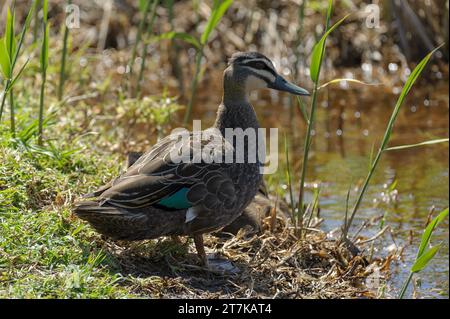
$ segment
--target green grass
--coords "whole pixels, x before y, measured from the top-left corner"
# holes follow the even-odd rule
[[[0,224],[0,298],[139,298],[145,296],[139,292],[140,285],[149,285],[148,281],[163,280],[155,277],[143,279],[136,278],[128,274],[124,274],[116,256],[104,247],[105,243],[91,227],[71,214],[71,207],[73,199],[102,184],[117,174],[120,160],[117,155],[98,154],[90,149],[91,141],[81,142],[70,142],[70,132],[77,129],[74,122],[62,134],[59,139],[50,144],[47,140],[44,148],[37,146],[35,134],[28,140],[21,141],[28,130],[37,131],[37,121],[17,133],[18,137],[14,139],[5,124],[0,126]],[[157,254],[172,248],[161,245],[156,249],[148,249],[155,243],[151,242],[142,248]],[[62,129],[59,125],[50,121],[45,123],[46,130],[51,134]],[[19,123],[23,123],[22,113]]]
[[[150,279],[139,279],[124,273],[116,256],[105,247],[106,243],[89,225],[71,214],[72,202],[82,194],[98,187],[117,175],[125,160],[123,151],[110,151],[116,141],[125,139],[121,130],[110,130],[109,125],[127,127],[132,127],[132,123],[149,126],[164,134],[163,126],[167,124],[172,113],[181,108],[165,95],[155,97],[149,96],[142,100],[114,98],[114,103],[107,102],[111,95],[101,96],[106,82],[100,83],[93,91],[102,97],[89,104],[81,100],[75,105],[58,104],[56,91],[51,90],[46,100],[51,105],[43,122],[46,135],[42,147],[38,145],[39,120],[36,111],[39,106],[39,83],[35,83],[33,75],[39,68],[39,61],[32,61],[17,85],[15,102],[17,106],[16,119],[16,138],[12,133],[6,120],[0,124],[0,298],[111,298],[144,297],[138,288],[147,284]],[[90,75],[83,72],[72,73],[67,88],[72,96],[84,87],[80,84],[91,80]],[[113,122],[96,119],[96,124],[93,128],[86,123],[86,113],[92,120],[97,115],[90,113],[96,103],[103,103],[103,112],[114,117]],[[58,67],[49,67],[48,84],[54,88],[58,82]]]
[[[70,211],[71,199],[89,188],[102,183],[103,179],[116,173],[117,159],[111,156],[107,157],[81,151],[73,152],[72,147],[67,141],[54,145],[58,154],[71,154],[66,156],[58,157],[51,156],[44,152],[31,151],[15,141],[4,125],[0,127],[2,136],[0,140],[0,222],[1,227],[0,246],[0,298],[35,298],[48,297],[66,298],[81,297],[85,298],[106,297],[128,297],[131,293],[122,284],[125,279],[117,272],[118,266],[114,259],[101,246],[101,239],[88,226],[72,216]]]

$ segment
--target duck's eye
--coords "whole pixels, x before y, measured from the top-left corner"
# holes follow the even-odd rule
[[[262,62],[256,62],[255,64],[255,68],[259,69],[263,69],[267,66]]]

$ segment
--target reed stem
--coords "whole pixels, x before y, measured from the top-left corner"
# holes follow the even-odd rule
[[[344,228],[341,239],[342,241],[347,239],[349,229],[356,214],[361,204],[364,195],[368,187],[370,181],[376,169],[382,154],[387,148],[388,143],[393,130],[394,124],[399,113],[401,107],[408,93],[431,57],[441,46],[439,46],[431,52],[417,65],[408,78],[398,99],[390,118],[383,137],[382,142],[379,148],[376,156],[374,160],[371,164],[369,172],[358,195],[358,196],[349,219]]]
[[[298,223],[300,226],[299,234],[301,238],[302,233],[301,226],[302,228],[304,209],[304,187],[307,169],[308,160],[310,147],[312,139],[312,129],[314,124],[317,101],[318,91],[318,83],[314,83],[311,106],[311,110],[307,124],[307,131],[304,144],[304,148],[302,168],[300,180],[299,194],[298,205],[298,211],[297,215]]]
[[[196,53],[196,58],[195,71],[193,80],[191,84],[191,95],[188,104],[183,123],[186,125],[190,119],[192,111],[193,104],[198,83],[201,66],[201,62],[203,55],[203,45]]]
[[[66,67],[67,51],[68,43],[69,29],[66,23],[65,23],[63,39],[63,46],[61,59],[60,78],[58,90],[58,101],[61,101],[63,96],[64,86],[66,78]],[[72,4],[72,0],[68,0],[66,5],[70,5]]]
[[[10,111],[11,131],[13,137],[15,137],[15,115],[14,104],[14,100],[13,89],[11,88],[9,92]]]
[[[37,43],[36,42],[38,38],[38,32],[40,24],[39,21],[39,10],[42,5],[42,0],[36,0],[36,5],[34,13],[34,17],[33,36],[33,43]]]
[[[146,1],[146,3],[144,9],[143,16],[139,23],[138,30],[135,41],[134,45],[133,45],[131,57],[128,64],[129,70],[129,74],[132,75],[133,71],[133,67],[136,57],[137,51],[137,47],[141,41],[142,36],[147,19],[149,11],[150,5],[150,1]]]
[[[45,91],[46,75],[46,71],[44,71],[42,75],[43,76],[41,85],[40,96],[39,118],[38,137],[38,145],[42,147],[43,141],[43,127],[44,107],[44,97]]]
[[[297,223],[296,225],[297,220],[295,216],[295,207],[293,191],[292,182],[292,178],[290,165],[289,156],[289,145],[287,137],[285,135],[285,152],[287,171],[287,176],[288,182],[289,192],[291,207],[291,220],[293,224],[295,229],[297,229]]]
[[[147,53],[148,48],[147,47],[147,42],[146,44],[144,40],[144,46],[143,44],[142,52],[140,70],[139,72],[135,95],[136,97],[140,97],[141,93],[141,85],[143,78],[145,68]],[[153,0],[151,9],[151,13],[150,21],[147,28],[147,33],[151,33],[156,16],[156,9],[158,2],[159,1]]]
[[[314,126],[317,101],[319,87],[319,83],[320,75],[324,54],[326,42],[326,38],[322,44],[322,48],[319,60],[317,73],[317,77],[314,81],[310,114],[307,123],[307,131],[305,139],[302,169],[300,180],[299,194],[298,205],[298,217],[301,227],[303,226],[304,206],[304,187],[307,169],[308,160],[310,147],[312,140],[312,130]],[[325,27],[325,34],[327,33],[330,27],[330,21],[333,9],[332,2],[330,0],[327,12]],[[299,236],[302,237],[302,231],[300,228]]]
[[[1,98],[0,113],[0,121],[1,123],[2,113],[3,115],[4,106],[6,102],[6,99],[8,91],[11,81],[10,79],[7,79],[3,90]]]
[[[399,299],[403,299],[404,296],[411,280],[412,280],[413,274],[413,272],[410,272],[408,277],[404,284],[403,285],[398,297]]]

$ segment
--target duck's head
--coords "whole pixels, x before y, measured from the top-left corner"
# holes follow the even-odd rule
[[[244,90],[247,93],[257,89],[268,88],[280,91],[284,91],[296,95],[309,95],[308,91],[284,79],[276,70],[271,60],[262,54],[257,52],[241,52],[233,54],[230,59],[227,67],[224,73],[225,81],[225,87],[227,84],[235,89],[239,88]]]

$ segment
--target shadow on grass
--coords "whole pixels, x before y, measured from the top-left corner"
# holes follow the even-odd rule
[[[112,273],[119,273],[125,277],[137,278],[141,280],[138,288],[133,280],[130,284],[142,292],[149,290],[153,291],[156,287],[149,286],[159,286],[158,294],[162,297],[191,297],[195,296],[203,298],[242,295],[246,290],[248,295],[253,292],[254,279],[248,264],[215,254],[207,254],[215,261],[221,261],[227,264],[232,264],[233,271],[221,271],[213,269],[208,269],[202,266],[199,258],[190,244],[190,239],[182,243],[169,239],[164,239],[157,241],[148,241],[136,243],[127,243],[106,241],[106,258],[113,262],[108,265]],[[266,285],[261,293],[267,294],[271,288]],[[160,279],[164,284],[156,284]],[[123,283],[129,285],[129,281]]]

